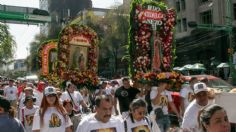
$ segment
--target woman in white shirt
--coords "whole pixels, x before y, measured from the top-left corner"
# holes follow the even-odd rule
[[[129,115],[125,120],[124,122],[125,132],[144,131],[142,132],[152,132],[151,127],[151,122],[147,116],[146,117],[147,110],[147,106],[145,101],[141,99],[135,99],[135,101],[134,99],[130,105],[129,114]]]
[[[39,110],[35,113],[33,122],[33,126],[32,130],[35,132],[70,132],[72,131],[70,125],[71,127],[72,123],[66,112],[66,111],[63,107],[59,102],[59,100],[57,96],[57,93],[55,88],[51,86],[49,86],[44,89],[44,94],[41,105]]]

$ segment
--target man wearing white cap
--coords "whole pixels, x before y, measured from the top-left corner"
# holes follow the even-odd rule
[[[193,132],[197,132],[199,131],[198,120],[198,114],[201,109],[210,104],[210,102],[208,100],[208,91],[207,87],[205,83],[196,83],[195,85],[194,83],[194,88],[195,100],[192,101],[187,108],[184,114],[182,125],[182,128],[188,131]]]

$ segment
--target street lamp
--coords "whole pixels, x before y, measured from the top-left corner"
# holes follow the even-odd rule
[[[229,36],[228,38],[229,40],[229,59],[230,69],[230,73],[228,81],[232,84],[233,80],[233,78],[235,79],[234,71],[232,60],[233,60],[232,53],[233,49],[232,40],[232,23],[233,19],[232,14],[232,0],[226,0],[227,2],[227,8],[226,25],[224,26],[225,25],[208,24],[198,24],[194,21],[188,22],[188,26],[194,28],[205,29],[217,31],[215,30],[222,30],[227,32]],[[209,5],[210,6],[214,5],[213,4],[213,3]]]

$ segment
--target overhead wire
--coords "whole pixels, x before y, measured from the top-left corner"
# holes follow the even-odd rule
[[[213,35],[219,33],[217,32],[212,32],[214,33],[210,32],[212,33],[207,33],[200,36],[201,37],[188,43],[184,43],[183,45],[179,46],[178,47],[178,48],[185,47],[187,45],[196,43],[200,41],[201,40]],[[206,40],[209,41],[209,40],[210,39]],[[228,35],[227,33],[226,35]],[[224,34],[223,36],[225,36]],[[216,39],[215,37],[214,39]],[[204,40],[204,42],[205,42],[205,41]]]

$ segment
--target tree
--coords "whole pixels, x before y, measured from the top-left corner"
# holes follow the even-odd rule
[[[7,25],[3,24],[0,23],[0,64],[5,64],[9,61],[14,57],[15,50],[16,48],[16,44],[14,40],[12,35],[11,35],[9,31],[9,27]]]
[[[38,50],[42,43],[47,40],[47,37],[46,36],[42,34],[39,34],[35,36],[34,41],[30,43],[30,56],[27,57],[28,62],[27,60],[28,67],[30,71],[36,71],[40,69],[38,66],[39,65],[38,62]]]
[[[105,29],[104,36],[101,42],[100,49],[100,57],[102,64],[104,64],[102,60],[103,58],[105,59],[109,58],[111,65],[112,72],[117,75],[118,69],[125,69],[127,72],[128,63],[123,61],[122,62],[122,57],[125,56],[127,49],[123,47],[128,44],[128,39],[129,19],[129,14],[128,16],[129,10],[130,9],[124,6],[120,6],[120,7],[112,9],[112,10],[108,12],[104,18],[103,23],[104,21]]]

